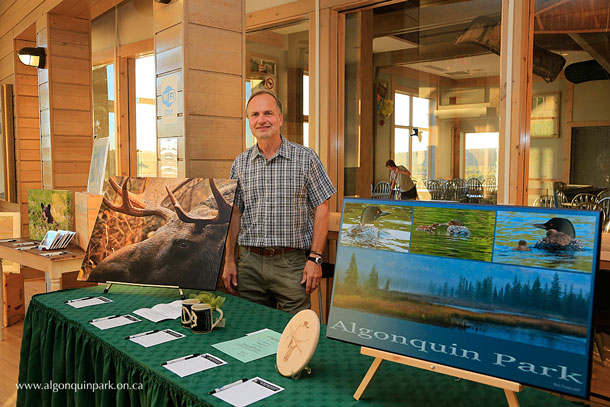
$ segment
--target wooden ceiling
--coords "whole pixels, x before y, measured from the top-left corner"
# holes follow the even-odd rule
[[[116,5],[120,4],[124,0],[64,0],[50,12],[54,14],[60,14],[73,17],[87,19],[91,20],[102,14]]]

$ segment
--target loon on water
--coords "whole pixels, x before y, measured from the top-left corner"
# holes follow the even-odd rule
[[[382,210],[376,206],[366,206],[361,215],[359,224],[352,227],[347,230],[347,237],[353,240],[355,243],[363,245],[374,245],[378,238],[380,231],[374,223],[381,217],[388,215],[392,212],[387,212]]]
[[[551,250],[571,250],[575,251],[584,249],[578,240],[575,239],[575,230],[571,221],[564,218],[553,218],[542,224],[533,224],[533,226],[546,230],[546,236],[539,240],[534,247],[538,249]]]
[[[469,237],[470,235],[470,230],[466,227],[462,221],[458,220],[451,220],[446,224],[448,227],[446,233],[446,234],[450,236]]]

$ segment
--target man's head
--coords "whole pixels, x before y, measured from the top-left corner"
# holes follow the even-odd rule
[[[386,161],[385,165],[387,169],[392,170],[397,167],[395,163],[392,159],[390,159]]]
[[[262,90],[254,93],[248,100],[246,106],[246,112],[252,134],[259,140],[264,139],[271,139],[275,137],[280,137],[280,129],[283,122],[282,107],[281,101],[272,93],[266,90]]]

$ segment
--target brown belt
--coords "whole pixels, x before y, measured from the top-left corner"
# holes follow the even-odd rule
[[[248,246],[242,246],[247,250],[253,253],[263,256],[272,256],[290,252],[301,249],[294,248],[284,247],[266,247],[264,248]]]

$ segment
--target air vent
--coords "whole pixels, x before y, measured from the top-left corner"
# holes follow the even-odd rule
[[[447,70],[441,67],[430,65],[426,65],[422,67],[425,68],[441,72],[445,72]]]

